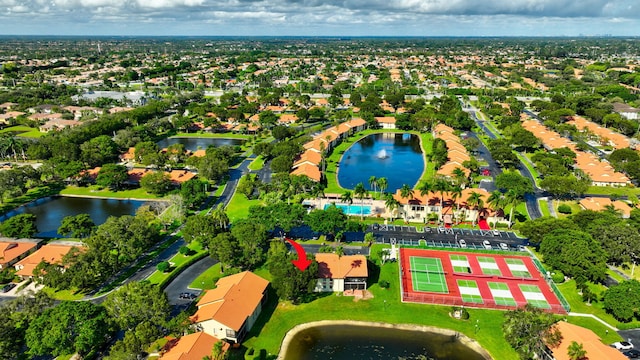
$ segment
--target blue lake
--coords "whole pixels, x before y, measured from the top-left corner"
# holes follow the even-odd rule
[[[157,144],[160,149],[161,149],[177,143],[183,144],[186,150],[195,151],[199,149],[206,150],[210,146],[221,147],[219,146],[229,145],[233,146],[242,144],[245,141],[241,139],[223,138],[209,138],[187,137],[172,137],[161,140]]]
[[[47,197],[35,201],[27,205],[20,207],[0,216],[0,222],[18,214],[27,213],[36,215],[36,223],[39,233],[35,236],[42,237],[62,237],[56,233],[63,218],[67,216],[71,216],[86,213],[90,215],[95,224],[99,225],[105,222],[109,216],[134,215],[137,209],[147,202],[144,201],[105,199],[65,197]]]
[[[405,133],[382,133],[370,135],[353,144],[343,155],[338,167],[338,181],[341,187],[352,189],[361,181],[367,189],[372,190],[368,182],[371,176],[387,178],[388,186],[386,191],[393,193],[404,184],[414,187],[425,169],[425,162],[420,143],[420,138],[416,135]]]

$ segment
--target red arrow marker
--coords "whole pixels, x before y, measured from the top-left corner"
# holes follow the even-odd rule
[[[301,271],[305,271],[308,266],[312,263],[312,261],[307,259],[306,254],[304,248],[293,240],[291,239],[285,239],[293,246],[296,251],[298,256],[298,260],[292,260],[291,262]]]

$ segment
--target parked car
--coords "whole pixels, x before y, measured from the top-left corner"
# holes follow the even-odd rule
[[[9,283],[5,285],[1,288],[2,293],[6,293],[13,289],[13,288],[17,285],[13,283]]]
[[[185,300],[192,300],[196,298],[198,296],[196,295],[188,292],[184,292],[179,295],[179,298]]]
[[[466,248],[467,246],[466,241],[463,239],[459,239],[458,242],[461,248]]]
[[[507,244],[505,243],[499,243],[499,246],[501,250],[508,250],[509,248]]]
[[[483,243],[484,248],[487,249],[492,249],[491,243],[487,240],[484,240]]]
[[[624,351],[623,354],[624,355],[629,358],[632,359],[640,358],[640,351],[635,349],[630,349],[632,350]]]
[[[500,231],[496,229],[495,229],[492,231],[493,235],[494,236],[500,236]]]
[[[619,350],[630,350],[634,348],[634,345],[631,343],[627,341],[623,341],[619,342],[616,342],[610,345],[613,347]]]

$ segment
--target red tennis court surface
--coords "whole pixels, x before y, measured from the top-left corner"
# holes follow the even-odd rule
[[[567,312],[530,257],[522,256],[450,251],[400,248],[401,297],[403,302],[411,302],[502,309],[513,309],[528,304],[556,313],[563,313]]]

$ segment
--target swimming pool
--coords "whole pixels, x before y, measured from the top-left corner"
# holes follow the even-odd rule
[[[347,215],[359,216],[362,215],[370,215],[371,213],[371,206],[369,205],[357,205],[339,204],[335,204],[335,206],[341,209]],[[325,210],[330,206],[333,204],[326,204],[324,207]]]

